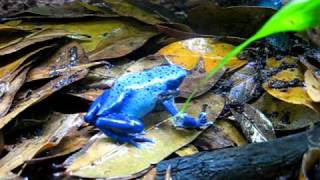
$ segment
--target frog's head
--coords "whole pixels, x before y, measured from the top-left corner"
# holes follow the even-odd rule
[[[167,65],[166,72],[166,76],[168,79],[167,84],[169,89],[177,89],[180,85],[185,77],[186,77],[189,72],[181,67],[176,65]]]

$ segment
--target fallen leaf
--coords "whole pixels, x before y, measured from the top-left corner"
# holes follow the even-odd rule
[[[4,179],[12,175],[12,170],[16,168],[22,164],[27,160],[32,159],[37,153],[41,152],[50,147],[56,146],[69,130],[71,128],[75,126],[79,126],[83,123],[83,119],[77,114],[68,115],[58,114],[53,114],[43,128],[43,135],[22,141],[21,143],[17,145],[7,154],[0,160],[0,177]]]
[[[221,123],[220,125],[215,123],[214,126],[207,129],[192,143],[196,146],[199,147],[204,150],[210,150],[219,149],[223,148],[230,147],[234,146],[235,143],[220,129]],[[235,129],[236,131],[234,132],[237,132],[237,130]],[[243,141],[245,141],[244,139],[243,137]]]
[[[256,68],[257,64],[253,62],[250,62],[232,75],[230,79],[232,83],[232,88],[231,88],[227,97],[233,102],[236,102],[245,103],[249,101],[255,97],[259,89],[261,89],[261,83],[259,83],[258,78],[258,73]]]
[[[191,72],[182,82],[182,83],[179,87],[179,96],[182,97],[187,98],[193,93],[194,89],[197,89],[197,93],[192,96],[195,97],[202,95],[210,90],[220,79],[224,74],[226,70],[223,67],[223,69],[219,71],[213,76],[209,79],[204,82],[205,81],[201,81],[206,78],[208,74],[204,72],[192,71]],[[199,85],[199,82],[203,82],[201,83]]]
[[[252,143],[265,142],[276,138],[273,126],[270,120],[262,113],[258,110],[251,106],[252,105],[245,104],[244,107],[243,112],[239,113],[235,110],[231,109],[232,113],[234,116],[237,122],[239,122],[242,130],[247,139]]]
[[[254,103],[252,105],[258,109],[268,117],[272,122],[275,130],[294,130],[303,128],[309,126],[309,125],[319,121],[320,117],[320,114],[305,106],[288,103],[284,101],[278,99],[266,93]]]
[[[311,70],[307,70],[304,75],[305,81],[306,90],[310,98],[315,102],[320,102],[320,80],[317,78],[315,76]]]
[[[69,154],[78,150],[84,146],[88,141],[90,137],[91,137],[89,133],[92,128],[91,127],[83,128],[79,130],[79,127],[74,126],[68,130],[68,133],[64,135],[64,136],[57,145],[49,149],[43,153],[41,153],[46,155],[44,156],[37,157],[27,161],[28,164],[37,163],[42,161],[46,161],[51,159],[63,156]],[[79,117],[82,118],[82,115]]]
[[[19,74],[11,81],[7,81],[2,83],[6,83],[6,90],[0,99],[0,118],[7,114],[11,106],[15,95],[25,81],[29,68],[27,68],[18,72]]]
[[[29,53],[16,58],[16,57],[7,56],[3,58],[1,63],[0,70],[0,78],[2,81],[9,78],[9,76],[11,76],[13,72],[17,70],[21,65],[33,56],[42,51],[51,47],[52,46],[46,46],[41,48],[40,48]]]
[[[191,70],[195,68],[199,63],[203,63],[204,68],[207,73],[211,71],[214,67],[218,65],[219,61],[230,51],[235,47],[232,45],[216,41],[212,39],[208,38],[193,38],[186,40],[175,42],[163,48],[158,51],[157,55],[161,55],[165,57],[168,61],[174,64],[180,65],[186,69]],[[247,60],[241,60],[234,56],[225,67],[233,70],[238,68],[247,63]]]
[[[87,68],[101,64],[105,63],[103,62],[96,62],[90,63],[83,49],[79,43],[75,42],[71,42],[62,47],[51,57],[47,60],[42,62],[34,68],[28,73],[27,81],[31,81],[36,80],[50,78],[63,75],[67,73],[69,73],[73,71],[77,71],[82,69]]]
[[[155,13],[151,14],[150,12],[146,12],[146,11],[131,3],[134,1],[122,0],[104,0],[105,3],[115,12],[120,15],[125,16],[133,17],[143,22],[149,23],[152,24],[158,24],[163,22],[162,20],[161,22],[159,15]]]
[[[59,22],[53,21],[39,22],[36,24],[28,22],[24,22],[18,26],[24,29],[49,28],[63,30],[75,35],[84,35],[88,37],[87,39],[80,42],[80,43],[88,54],[90,61],[113,58],[120,57],[130,53],[131,52],[141,46],[152,36],[156,34],[149,26],[144,26],[136,22],[125,20],[118,19],[96,18],[92,18],[89,20],[73,21]]]
[[[267,81],[263,83],[263,87],[268,93],[277,98],[283,101],[295,104],[302,104],[307,106],[313,109],[317,109],[308,94],[302,82],[304,81],[304,77],[301,69],[294,64],[298,63],[291,57],[285,57],[281,60],[277,60],[274,58],[270,58],[267,60],[266,69],[270,71],[275,71]],[[293,67],[286,68],[282,68],[290,64]]]
[[[53,39],[58,38],[64,37],[71,34],[71,33],[62,30],[44,29],[39,31],[38,31],[23,38],[18,40],[15,40],[12,42],[7,43],[6,46],[2,47],[0,50],[0,56],[8,54],[13,53],[26,47],[36,43],[42,42]]]
[[[32,92],[32,94],[26,99],[24,99],[18,102],[17,103],[6,116],[0,118],[0,129],[1,129],[9,122],[14,118],[20,113],[32,105],[41,101],[53,93],[70,84],[80,79],[81,79],[87,74],[88,70],[84,69],[73,73],[72,74],[68,74],[64,76],[61,76],[57,78],[50,81],[46,84]]]
[[[141,149],[126,145],[118,145],[111,141],[103,135],[97,135],[92,138],[87,147],[83,148],[80,152],[67,159],[64,163],[67,169],[66,172],[73,176],[97,178],[129,177],[148,168],[152,164],[156,163],[160,161],[183,146],[189,143],[197,137],[202,131],[190,130],[185,130],[175,129],[169,119],[162,122],[148,129],[145,136],[155,140],[155,143],[143,143]],[[198,116],[198,114],[201,110],[204,103],[208,104],[210,106],[216,100],[214,96],[206,95],[196,101],[193,101],[189,109],[189,113],[194,116]],[[208,114],[214,113],[209,107]]]

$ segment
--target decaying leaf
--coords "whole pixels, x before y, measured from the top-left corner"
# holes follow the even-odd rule
[[[53,93],[70,84],[78,80],[83,78],[87,73],[89,71],[86,69],[82,69],[84,70],[77,71],[71,74],[68,74],[64,76],[61,76],[53,80],[49,81],[49,82],[38,89],[32,92],[32,94],[26,99],[24,99],[18,102],[17,103],[7,115],[1,118],[0,119],[0,129],[2,128],[20,113],[30,106],[41,101]]]
[[[0,64],[0,78],[2,81],[9,78],[10,80],[9,76],[12,76],[13,72],[17,70],[21,65],[33,56],[42,51],[47,49],[51,47],[52,46],[47,46],[40,48],[25,55],[20,56],[22,57],[15,58],[8,56],[7,56],[0,60],[2,61]]]
[[[88,141],[90,137],[91,137],[89,132],[92,128],[93,127],[89,127],[83,128],[79,130],[79,127],[74,126],[68,130],[68,133],[64,135],[64,136],[57,145],[51,148],[44,152],[45,156],[37,157],[27,161],[27,163],[34,163],[48,160],[66,155],[76,151],[83,147]],[[83,117],[78,117],[81,118]]]
[[[259,100],[252,104],[252,105],[258,109],[268,117],[272,121],[273,125],[276,130],[294,130],[303,128],[308,126],[320,120],[320,114],[305,106],[288,103],[275,98],[272,96],[266,93]]]
[[[242,113],[239,113],[233,109],[231,110],[237,122],[239,122],[241,126],[242,130],[246,137],[249,141],[254,143],[261,142],[265,142],[273,139],[276,138],[273,126],[269,119],[262,113],[258,110],[251,106],[251,105],[246,104],[245,103],[244,108]]]
[[[28,73],[28,76],[27,81],[31,81],[36,80],[50,78],[63,75],[67,73],[69,73],[73,71],[77,71],[82,69],[91,67],[97,65],[104,63],[102,62],[96,62],[90,63],[83,49],[80,44],[76,42],[72,42],[62,47],[51,57],[47,60],[42,62]]]
[[[144,22],[152,24],[158,24],[164,22],[160,20],[162,18],[157,15],[159,14],[152,14],[132,4],[133,1],[123,0],[104,0],[107,5],[110,6],[113,11],[120,15],[125,16],[133,17]]]
[[[53,114],[48,121],[44,126],[43,135],[29,139],[23,141],[17,145],[7,154],[0,160],[0,176],[2,180],[8,177],[12,176],[11,171],[28,160],[32,159],[36,154],[45,150],[58,144],[63,137],[68,133],[69,129],[75,127],[79,127],[83,122],[82,117],[77,114],[68,115],[58,114]]]
[[[203,63],[204,68],[206,72],[210,72],[219,62],[227,53],[233,49],[232,45],[216,41],[212,39],[208,38],[193,38],[173,43],[159,50],[157,54],[162,55],[171,63],[180,65],[186,69],[191,70],[195,68],[199,63]],[[248,61],[237,59],[239,58],[233,57],[226,66],[226,67],[233,70],[244,65]]]
[[[132,22],[125,20],[116,19],[98,18],[92,18],[88,20],[75,21],[59,22],[51,21],[39,22],[39,24],[35,24],[28,22],[24,22],[18,26],[24,29],[45,28],[43,29],[49,28],[63,30],[75,35],[85,35],[89,37],[85,40],[80,42],[87,53],[90,52],[88,56],[91,61],[97,60],[114,58],[123,56],[131,52],[141,46],[152,36],[156,34],[150,27],[144,26],[136,22]]]
[[[57,38],[60,38],[69,35],[71,35],[72,34],[63,30],[43,29],[18,40],[14,40],[14,42],[10,42],[5,45],[7,46],[1,47],[0,52],[0,56],[12,53],[22,49],[33,44]]]
[[[223,75],[225,73],[225,69],[223,69],[219,71],[213,76],[209,79],[204,82],[205,81],[202,80],[206,78],[208,74],[200,69],[196,69],[192,71],[191,72],[185,79],[184,79],[182,83],[179,87],[179,96],[186,98],[190,96],[194,90],[195,89],[197,89],[197,91],[195,95],[192,97],[196,97],[202,95],[211,89],[218,81]],[[199,82],[203,82],[201,83],[199,85]]]
[[[305,81],[306,90],[310,98],[315,102],[320,102],[320,79],[319,79],[316,77],[315,76],[311,70],[307,70],[304,75]]]
[[[143,143],[141,148],[137,148],[127,145],[118,145],[112,142],[103,135],[98,135],[94,136],[85,148],[78,153],[66,160],[64,164],[67,168],[67,173],[74,176],[98,178],[129,177],[134,174],[147,169],[150,165],[158,162],[188,143],[195,139],[202,131],[175,129],[170,120],[166,120],[148,129],[145,136],[149,138],[154,139],[155,143]],[[206,95],[196,101],[193,101],[189,109],[189,113],[194,116],[198,116],[198,114],[201,110],[204,103],[209,105],[209,106],[216,102],[215,96]],[[208,114],[211,114],[214,109],[208,108]]]
[[[221,131],[217,125],[216,123],[214,126],[209,128],[202,133],[193,143],[193,144],[202,149],[207,150],[219,149],[229,147],[234,146],[234,143]]]
[[[263,84],[263,88],[270,94],[275,97],[283,101],[295,104],[300,104],[305,105],[311,108],[316,109],[303,84],[304,78],[302,70],[296,65],[297,61],[290,57],[286,57],[281,60],[277,60],[274,58],[269,58],[267,61],[266,67],[271,73],[271,77]]]
[[[311,148],[304,154],[300,171],[300,175],[299,180],[305,180],[318,179],[320,178],[319,174],[320,158],[320,148]],[[317,171],[319,172],[316,172]]]
[[[236,102],[245,103],[251,100],[255,95],[258,89],[261,88],[261,85],[257,79],[258,74],[256,68],[257,64],[253,62],[250,62],[232,75],[230,78],[233,87],[231,88],[227,97],[233,102]]]
[[[7,114],[8,111],[11,106],[15,95],[25,81],[29,68],[26,68],[26,69],[19,71],[19,73],[13,80],[9,81],[2,82],[0,83],[5,83],[6,89],[3,96],[1,97],[0,98],[0,118]]]

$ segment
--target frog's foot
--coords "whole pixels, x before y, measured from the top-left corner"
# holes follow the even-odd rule
[[[138,143],[145,142],[151,142],[153,143],[154,141],[148,138],[141,136],[141,134],[120,134],[116,133],[111,130],[107,129],[101,129],[102,132],[109,137],[114,141],[120,143],[120,144],[127,143],[128,143],[136,147],[140,147],[140,144]]]
[[[139,142],[154,142],[150,139],[146,138],[142,136],[144,127],[142,121],[138,120],[120,120],[102,117],[97,119],[96,126],[105,134],[115,141],[121,143],[128,143],[133,145],[137,147],[139,147]]]
[[[195,128],[204,129],[213,124],[212,122],[207,122],[207,113],[205,112],[206,106],[204,106],[203,110],[199,115],[199,116],[198,120],[197,120],[191,116],[186,113],[181,114],[177,114],[175,123],[175,127],[180,128]]]

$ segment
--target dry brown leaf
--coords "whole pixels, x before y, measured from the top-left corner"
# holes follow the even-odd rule
[[[24,99],[18,102],[16,106],[12,108],[12,110],[5,116],[1,118],[0,119],[0,129],[2,128],[20,113],[32,105],[41,101],[53,93],[68,85],[85,77],[89,70],[85,69],[72,73],[73,74],[68,74],[64,76],[61,76],[55,79],[50,81],[46,84],[38,89],[32,92],[32,94],[26,99]]]
[[[19,72],[19,73],[12,81],[2,82],[0,83],[6,83],[6,90],[3,95],[4,96],[0,97],[0,118],[7,114],[8,111],[12,104],[14,97],[15,96],[17,92],[24,83],[26,78],[26,76],[29,70],[29,68],[27,68],[25,69]]]
[[[51,47],[52,46],[46,46],[41,48],[40,48],[27,54],[17,58],[11,59],[12,57],[9,56],[3,59],[2,60],[0,70],[0,79],[3,80],[7,78],[7,76],[12,76],[9,74],[11,74],[16,70],[26,61],[31,57],[42,51]]]
[[[7,46],[1,48],[0,51],[0,56],[8,54],[13,53],[26,47],[36,43],[42,42],[53,39],[58,38],[60,38],[72,34],[63,30],[44,29],[44,30],[39,31],[29,35],[23,38],[18,41],[15,41],[11,43],[8,43]]]
[[[44,156],[31,159],[33,160],[28,160],[27,163],[35,163],[48,160],[66,155],[76,151],[83,147],[88,141],[91,136],[90,137],[90,132],[92,128],[90,127],[83,128],[79,130],[79,127],[74,127],[70,128],[68,132],[61,140],[57,145],[51,148],[47,151],[45,152],[46,156]],[[79,118],[82,118],[82,115],[80,115]]]
[[[83,122],[82,116],[80,116],[77,114],[67,115],[59,114],[55,114],[50,116],[50,118],[45,125],[42,136],[36,137],[29,139],[25,140],[21,143],[17,145],[7,154],[0,160],[0,178],[3,179],[12,176],[11,171],[16,168],[22,164],[27,160],[32,159],[36,154],[41,152],[48,148],[52,147],[58,144],[62,138],[66,135],[69,130],[74,127],[79,127]]]
[[[44,61],[36,67],[31,70],[28,74],[28,76],[27,81],[31,81],[36,80],[50,78],[63,75],[64,74],[69,73],[72,71],[76,71],[94,66],[97,65],[105,63],[103,62],[98,62],[90,63],[84,51],[84,50],[79,43],[75,42],[71,42],[64,46],[59,49],[52,57],[45,61]]]
[[[307,92],[311,99],[315,102],[320,102],[320,80],[316,78],[311,70],[307,70],[305,73],[305,83]]]
[[[246,104],[245,103],[244,108],[242,113],[237,112],[236,110],[231,109],[232,113],[234,116],[236,120],[240,125],[242,129],[242,131],[248,140],[253,143],[264,142],[271,140],[276,138],[273,126],[270,120],[262,113],[257,109],[250,105]]]

